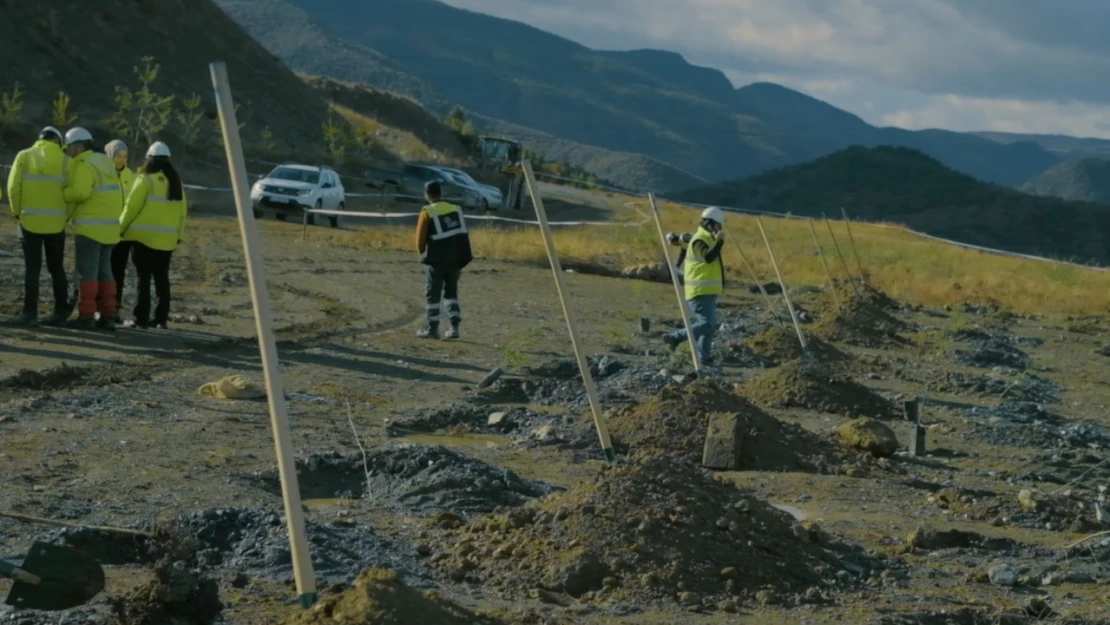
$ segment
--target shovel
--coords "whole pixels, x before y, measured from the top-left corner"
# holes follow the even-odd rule
[[[86,603],[102,591],[105,584],[105,576],[102,568],[93,558],[72,548],[52,545],[42,542],[35,542],[20,567],[0,559],[0,577],[8,577],[15,580],[5,602],[17,608],[53,611],[69,609]]]

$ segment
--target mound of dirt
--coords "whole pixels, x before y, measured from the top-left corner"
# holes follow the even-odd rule
[[[1025,448],[1052,449],[1089,449],[1110,448],[1110,434],[1097,424],[1072,421],[1048,411],[1042,404],[1022,401],[1004,401],[993,407],[971,407],[964,412],[973,433],[991,443]]]
[[[551,412],[541,412],[528,408],[517,406],[505,409],[492,409],[487,406],[464,403],[455,403],[443,408],[415,410],[401,414],[387,424],[388,436],[401,436],[414,432],[434,432],[462,435],[469,433],[506,435],[518,442],[567,443],[596,445],[596,437],[592,436],[592,428],[576,416],[562,413],[558,408]]]
[[[1029,363],[1029,355],[1014,345],[1005,338],[992,334],[986,338],[982,338],[971,341],[971,349],[954,349],[954,357],[957,362],[966,366],[991,369],[998,367],[1019,371],[1024,371]]]
[[[503,377],[486,389],[480,390],[477,397],[497,403],[529,403],[544,406],[559,406],[572,411],[581,411],[589,408],[589,401],[576,364],[564,359],[532,370],[536,377]],[[672,380],[655,369],[628,365],[610,356],[599,356],[589,358],[591,370],[602,406],[609,407],[635,404],[640,399],[657,393]]]
[[[701,459],[708,425],[714,413],[741,414],[745,424],[745,434],[740,454],[742,469],[762,471],[832,471],[832,467],[839,464],[840,450],[831,442],[798,426],[781,422],[740,396],[725,389],[718,382],[702,380],[686,387],[667,387],[659,395],[638,406],[614,412],[609,419],[610,432],[615,439],[630,446],[633,450],[650,449],[678,454],[692,461]]]
[[[924,380],[925,388],[931,391],[960,395],[1005,397],[1014,400],[1044,403],[1055,403],[1059,401],[1060,385],[1042,377],[1026,373],[1014,380],[945,370],[940,371]]]
[[[802,408],[852,417],[864,416],[882,419],[896,416],[896,409],[890,402],[843,374],[822,363],[806,363],[802,361],[792,361],[744,384],[743,394],[759,404],[788,408]]]
[[[840,306],[830,297],[818,323],[814,325],[813,333],[828,340],[841,342],[851,345],[876,348],[905,345],[910,342],[898,334],[909,329],[909,325],[893,316],[889,311],[897,310],[900,306],[883,292],[866,285],[856,285],[855,290],[849,285],[838,285],[837,290]]]
[[[1021,547],[1020,543],[1006,538],[991,538],[978,533],[955,529],[947,530],[937,530],[929,528],[919,528],[910,534],[906,540],[907,548],[928,551],[959,548],[967,549],[971,548],[992,551],[1011,551]]]
[[[840,557],[850,548],[832,544],[820,528],[796,525],[793,518],[734,486],[712,479],[692,462],[662,454],[643,453],[600,473],[595,480],[507,513],[485,517],[435,536],[437,550],[428,563],[454,580],[488,584],[509,595],[563,593],[586,600],[648,601],[668,598],[689,606],[712,605],[731,596],[754,592],[766,586],[797,591],[832,577],[840,568]]]
[[[159,564],[154,571],[155,579],[146,585],[135,590],[125,596],[108,598],[117,625],[208,625],[216,621],[223,609],[216,582],[193,573],[181,562]]]
[[[768,362],[767,366],[777,366],[786,362],[804,357],[795,329],[783,327],[774,327],[745,341],[745,345],[755,354]],[[827,342],[807,331],[806,335],[807,345],[812,356],[820,362],[841,362],[851,360],[851,357]],[[734,347],[728,346],[730,353]]]
[[[946,510],[954,518],[991,522],[997,525],[1015,526],[1039,530],[1085,532],[1098,530],[1097,514],[1092,505],[1094,496],[1082,497],[1075,493],[1069,494],[1042,493],[1035,491],[1024,491],[1018,495],[997,495],[993,493],[976,493],[948,487],[936,493],[929,498],[937,507]]]
[[[444,447],[407,444],[398,447],[380,448],[369,451],[364,462],[361,452],[344,455],[335,452],[314,454],[296,462],[299,483],[303,497],[310,499],[369,499],[377,506],[390,506],[413,512],[428,513],[447,510],[466,515],[488,513],[500,506],[518,506],[533,498],[547,495],[557,488],[544,482],[524,479],[511,471],[495,467]],[[276,468],[252,477],[273,493],[280,496],[280,480]]]
[[[299,613],[285,621],[283,625],[496,625],[495,621],[485,619],[451,602],[430,593],[422,592],[412,589],[393,571],[377,568],[362,573],[349,589],[338,595],[326,599],[306,611]]]

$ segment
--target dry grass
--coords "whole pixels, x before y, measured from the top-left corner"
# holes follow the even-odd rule
[[[1075,266],[1019,259],[969,250],[923,238],[901,228],[853,222],[852,229],[860,260],[872,284],[898,299],[926,305],[995,304],[1018,313],[1071,314],[1103,313],[1110,309],[1110,272]],[[638,227],[558,227],[554,234],[561,257],[622,268],[661,261],[659,238],[652,222]],[[762,222],[789,287],[823,286],[828,281],[815,249],[809,225],[805,221],[764,217]],[[472,225],[471,234],[476,255],[495,259],[547,262],[541,238],[535,227],[499,228]],[[727,227],[733,240],[739,243],[762,281],[774,281],[774,273],[754,216],[728,215]],[[321,233],[354,245],[396,249],[413,249],[411,225],[384,225],[357,231]],[[680,232],[696,228],[697,214],[689,209],[666,203],[660,207],[664,228]],[[835,279],[843,279],[846,272],[823,222],[814,222],[823,252]],[[856,262],[843,221],[830,223],[852,276],[858,275]],[[725,259],[729,279],[750,283],[735,246],[727,242]]]

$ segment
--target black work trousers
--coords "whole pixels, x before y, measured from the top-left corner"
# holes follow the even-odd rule
[[[141,243],[135,242],[132,249],[132,257],[138,277],[137,288],[137,300],[134,312],[136,326],[160,325],[168,322],[171,298],[169,273],[172,251],[155,250]],[[151,285],[152,280],[157,301],[152,320],[151,315]]]
[[[462,270],[458,267],[425,265],[425,276],[426,316],[429,327],[437,327],[441,319],[441,303],[447,310],[447,315],[452,325],[458,325],[461,320],[461,310],[458,298],[458,285]]]
[[[45,250],[45,262],[52,281],[54,300],[54,313],[65,314],[68,310],[68,280],[64,265],[66,235],[64,231],[53,234],[42,234],[32,233],[21,229],[21,244],[25,262],[23,314],[37,316],[43,255]]]
[[[116,296],[117,310],[122,310],[122,301],[127,265],[130,259],[135,243],[131,241],[121,241],[112,249],[111,258],[111,268],[114,279],[116,283]]]

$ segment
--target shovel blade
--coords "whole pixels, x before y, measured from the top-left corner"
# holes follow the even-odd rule
[[[6,600],[6,604],[19,608],[46,611],[64,610],[84,604],[104,590],[105,580],[103,569],[93,558],[84,553],[71,548],[35,542],[20,568],[42,578],[41,584],[30,584],[19,580],[14,583]]]

